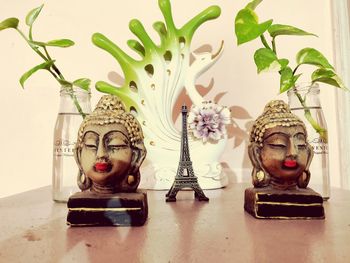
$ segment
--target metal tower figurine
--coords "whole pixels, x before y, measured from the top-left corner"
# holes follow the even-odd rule
[[[176,176],[175,175],[175,180],[172,186],[169,191],[166,195],[166,202],[175,202],[178,191],[184,188],[192,188],[195,193],[195,198],[201,201],[209,201],[209,198],[207,198],[198,183],[198,180],[194,173],[192,165],[192,161],[190,160],[190,156],[188,144],[187,129],[187,108],[185,104],[182,108],[182,134],[181,149],[179,165]],[[188,173],[183,173],[186,171]]]

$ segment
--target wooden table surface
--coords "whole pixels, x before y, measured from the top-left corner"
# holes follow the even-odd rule
[[[333,188],[331,199],[325,203],[326,220],[258,220],[243,211],[243,196],[246,185],[233,184],[226,188],[218,190],[206,190],[206,194],[210,199],[209,203],[194,201],[192,191],[180,191],[177,203],[165,203],[165,191],[148,191],[149,217],[145,227],[93,227],[71,228],[66,225],[67,204],[51,202],[50,186],[0,199],[0,262],[153,262],[262,262],[350,262],[350,191]]]

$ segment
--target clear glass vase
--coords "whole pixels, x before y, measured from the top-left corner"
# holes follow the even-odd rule
[[[74,158],[74,149],[78,133],[78,130],[83,119],[83,117],[79,112],[75,104],[71,94],[65,88],[61,88],[60,95],[60,101],[59,110],[54,131],[53,152],[52,197],[54,201],[63,202],[67,202],[70,195],[80,190],[78,189],[77,182],[78,168]],[[91,113],[90,92],[79,88],[73,89],[73,93],[84,114],[88,114]]]
[[[328,200],[330,197],[330,186],[329,167],[328,144],[327,127],[320,101],[319,96],[320,91],[317,83],[312,84],[308,83],[299,85],[288,91],[289,105],[293,113],[300,117],[306,125],[308,136],[308,140],[312,147],[314,152],[313,160],[312,160],[310,168],[311,176],[309,187],[321,194],[324,200]]]

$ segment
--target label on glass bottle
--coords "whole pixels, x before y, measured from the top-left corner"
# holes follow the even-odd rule
[[[309,142],[313,149],[315,155],[316,154],[328,154],[328,146],[327,142],[323,139],[319,137],[313,139],[309,139]]]
[[[55,139],[54,146],[54,156],[74,156],[75,141],[71,141],[66,139]]]

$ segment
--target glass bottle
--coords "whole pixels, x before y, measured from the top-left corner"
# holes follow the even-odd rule
[[[76,107],[70,94],[63,86],[60,91],[60,101],[59,110],[54,131],[53,152],[52,189],[53,201],[66,202],[71,194],[79,191],[77,184],[78,167],[75,161],[74,154],[74,149],[80,125],[83,120],[83,116],[79,112]],[[91,113],[90,92],[79,88],[74,88],[73,91],[76,98],[84,114],[88,114]]]
[[[329,165],[328,145],[327,126],[320,102],[319,95],[320,91],[317,83],[312,84],[308,83],[295,86],[294,88],[288,91],[289,104],[291,111],[302,119],[306,126],[308,135],[308,140],[313,149],[314,153],[310,168],[311,176],[310,182],[308,186],[317,192],[320,193],[324,200],[328,200],[330,197],[330,188]],[[317,132],[314,127],[316,127],[321,132]],[[311,125],[310,120],[315,125]]]

